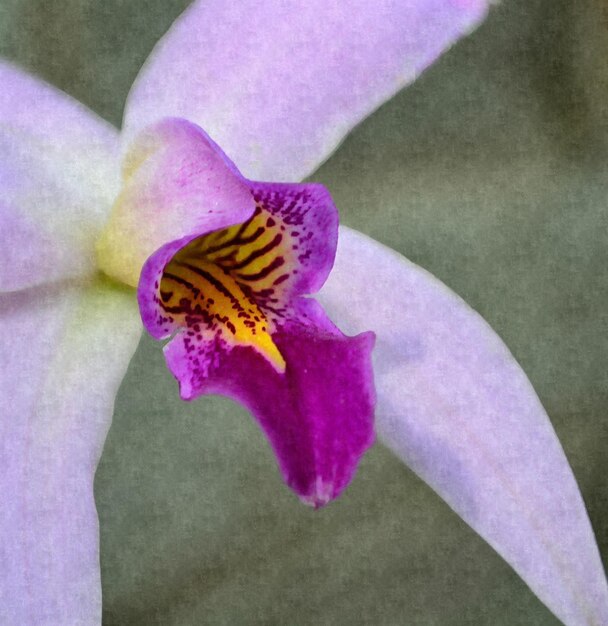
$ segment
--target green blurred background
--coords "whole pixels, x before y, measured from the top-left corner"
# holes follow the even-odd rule
[[[607,233],[608,151],[608,11],[602,0],[504,0],[475,34],[452,49],[412,87],[397,96],[359,126],[312,178],[329,186],[345,223],[373,236],[433,272],[477,309],[504,339],[529,376],[550,415],[579,481],[605,562],[608,558],[608,417]],[[559,624],[493,550],[474,534],[428,487],[379,444],[367,455],[353,484],[341,499],[319,513],[303,507],[283,486],[266,442],[244,410],[220,398],[203,398],[189,405],[179,401],[175,382],[166,370],[159,345],[144,337],[123,384],[95,484],[100,523],[105,625],[275,624],[550,625]],[[129,86],[152,47],[189,1],[185,0],[0,0],[0,52],[65,90],[118,126]]]

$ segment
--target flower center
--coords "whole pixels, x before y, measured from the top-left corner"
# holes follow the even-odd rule
[[[176,254],[165,268],[161,281],[159,305],[170,322],[186,328],[191,337],[201,340],[219,341],[230,346],[243,345],[255,347],[281,372],[285,370],[285,361],[270,336],[274,326],[273,318],[283,313],[274,289],[286,279],[281,269],[285,265],[287,249],[281,245],[283,238],[280,225],[266,212],[257,207],[251,218],[244,223],[210,233],[194,240]]]

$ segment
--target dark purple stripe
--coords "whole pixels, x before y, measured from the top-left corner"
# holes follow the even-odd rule
[[[242,269],[248,265],[256,259],[263,256],[280,244],[283,238],[283,234],[278,233],[273,240],[263,247],[253,252],[247,257],[245,259],[234,265],[230,266],[229,270],[237,270]]]
[[[261,211],[260,207],[256,205],[255,209],[253,213],[241,226],[234,237],[238,238],[241,236],[248,227],[248,226],[252,224],[256,217],[260,215]]]
[[[210,234],[209,237],[215,239],[216,241],[222,239],[225,235],[229,233],[230,229],[231,228],[225,228],[223,229]],[[205,236],[203,239],[200,243],[204,243]]]
[[[208,249],[204,249],[201,251],[205,254],[208,254],[217,250],[227,246],[234,245],[235,241],[239,239],[246,229],[252,224],[255,219],[261,212],[261,208],[257,205],[253,213],[239,228],[233,237],[229,240],[221,244],[219,244]],[[225,233],[229,229],[223,229],[220,233]]]
[[[273,283],[274,286],[278,285],[282,283],[288,279],[290,275],[289,272],[278,277]]]
[[[200,276],[212,285],[219,292],[228,298],[239,311],[243,309],[238,299],[226,288],[224,284],[207,271],[190,264],[175,261],[179,265],[185,267]]]
[[[187,309],[180,305],[173,306],[169,306],[161,302],[159,303],[161,307],[166,313],[175,314],[183,314],[187,312]]]
[[[166,278],[184,286],[190,290],[194,295],[196,297],[200,294],[200,289],[185,279],[181,277],[168,272],[163,273],[163,279]]]
[[[213,262],[218,263],[218,264],[224,262],[232,260],[234,260],[234,258],[237,254],[238,253],[238,249],[234,249],[229,253],[213,259]]]
[[[202,251],[203,254],[208,255],[231,246],[238,245],[243,245],[251,243],[261,236],[265,231],[265,227],[258,227],[256,231],[251,235],[244,237],[240,238],[236,236],[232,239],[227,242],[218,245]]]
[[[274,259],[270,264],[260,271],[254,274],[249,275],[243,274],[236,274],[241,278],[245,280],[253,281],[262,279],[266,277],[276,269],[284,265],[285,261],[283,257],[279,256]]]

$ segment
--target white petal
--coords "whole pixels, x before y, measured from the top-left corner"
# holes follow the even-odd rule
[[[568,626],[608,625],[608,589],[596,543],[578,487],[553,428],[525,374],[488,324],[442,283],[395,252],[354,231],[341,228],[336,265],[319,298],[341,330],[353,334],[370,328],[378,334],[374,364],[378,396],[377,426],[380,437],[515,569],[542,601]]]
[[[453,43],[471,31],[486,16],[488,0],[307,0],[303,2],[277,2],[273,0],[207,0],[194,2],[175,23],[155,49],[135,83],[126,106],[124,127],[128,141],[139,129],[166,116],[186,118],[202,127],[222,148],[246,177],[259,180],[290,181],[301,180],[327,158],[350,129],[419,75]]]
[[[0,523],[0,623],[15,625],[89,625],[101,622],[101,601],[97,515],[93,495],[93,477],[112,416],[115,396],[139,339],[141,326],[134,294],[98,281],[85,287],[62,283],[0,296],[0,326],[3,336],[0,351]]]
[[[0,291],[10,291],[53,280],[91,274],[95,269],[94,242],[119,188],[120,168],[117,131],[79,103],[43,82],[4,62],[0,62],[0,186],[0,228],[3,244],[0,248]]]

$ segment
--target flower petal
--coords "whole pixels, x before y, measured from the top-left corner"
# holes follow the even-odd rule
[[[169,368],[180,383],[180,391],[183,399],[192,399],[204,394],[214,393],[228,396],[247,406],[256,418],[275,451],[285,481],[305,503],[318,507],[337,497],[350,482],[362,455],[373,442],[373,406],[375,401],[370,354],[374,340],[372,333],[364,333],[352,338],[345,336],[331,324],[316,302],[306,299],[307,316],[315,323],[288,323],[272,336],[286,362],[285,373],[280,373],[257,351],[250,347],[237,346],[230,350],[198,340],[183,333],[176,336],[164,349]]]
[[[135,300],[132,293],[122,291],[99,280],[90,285],[70,285],[62,283],[0,296],[0,322],[2,333],[0,348],[0,492],[0,563],[0,622],[7,624],[94,624],[101,622],[101,593],[99,575],[98,525],[93,493],[93,477],[112,415],[115,396],[141,332]]]
[[[280,245],[280,249],[286,258],[286,263],[276,271],[256,279],[250,283],[256,290],[271,289],[276,298],[283,299],[292,296],[316,293],[324,283],[332,268],[337,244],[339,219],[338,212],[328,191],[323,185],[312,183],[263,183],[250,181],[249,185],[257,205],[265,216],[270,214],[283,239]],[[245,261],[239,261],[243,272],[261,274],[256,270],[268,267],[268,256],[262,256],[244,266]],[[254,263],[259,263],[259,267],[255,268]]]
[[[119,151],[117,131],[71,98],[39,80],[4,62],[0,62],[0,184],[2,191],[0,206],[0,232],[4,233],[0,252],[0,291],[9,291],[64,278],[89,275],[95,270],[94,243],[117,191],[119,181],[118,158]]]
[[[248,186],[234,166],[203,130],[185,120],[166,119],[141,133],[131,147],[123,168],[124,186],[113,208],[97,247],[99,265],[109,275],[136,288],[141,269],[148,257],[167,243],[183,239],[185,244],[193,232],[200,234],[245,221],[255,210],[255,204]]]
[[[127,206],[142,207],[146,216],[161,206],[168,221],[180,227],[159,230],[159,240],[168,233],[177,233],[182,237],[164,244],[146,260],[139,280],[138,297],[143,323],[152,336],[161,340],[176,334],[165,350],[167,363],[179,382],[181,397],[189,401],[205,393],[222,393],[240,401],[252,410],[271,442],[287,482],[306,503],[320,507],[339,495],[350,481],[361,456],[373,440],[373,386],[370,355],[373,339],[371,332],[348,339],[329,321],[316,302],[298,296],[317,290],[325,280],[333,262],[337,237],[338,215],[327,189],[317,184],[275,184],[246,181],[234,168],[228,171],[229,180],[235,176],[245,185],[255,208],[246,220],[228,227],[217,223],[204,206],[192,213],[192,201],[183,206],[185,219],[173,219],[182,212],[180,191],[184,177],[195,189],[194,200],[222,186],[203,182],[201,195],[200,175],[190,176],[189,171],[204,168],[214,150],[214,160],[225,161],[217,148],[204,139],[204,152],[188,152],[186,177],[179,159],[152,161],[153,176],[145,175],[145,180],[163,181],[162,186],[177,189],[165,198],[154,192],[149,203],[146,184],[135,184]],[[189,147],[198,147],[205,133],[181,121],[169,120],[168,125],[180,124],[187,133]]]
[[[200,125],[232,156],[245,176],[262,180],[301,180],[327,158],[350,129],[417,76],[460,37],[471,31],[486,15],[488,0],[383,0],[371,3],[367,0],[313,0],[297,3],[278,3],[271,0],[240,0],[236,2],[213,0],[193,3],[158,44],[131,91],[125,114],[124,128],[128,139],[141,128],[165,116],[183,117]]]
[[[139,274],[138,297],[144,326],[156,339],[164,339],[180,328],[226,343],[252,346],[263,351],[281,371],[286,364],[269,336],[271,331],[268,314],[281,316],[291,298],[316,291],[324,282],[332,266],[337,242],[338,212],[328,192],[322,185],[259,183],[245,180],[228,158],[199,128],[183,120],[167,119],[143,133],[127,160],[127,184],[116,205],[99,247],[101,265],[106,272],[122,280],[132,280]],[[160,246],[145,262],[142,271],[138,272],[142,257],[154,246]]]
[[[279,313],[283,304],[295,296],[315,293],[325,281],[333,264],[337,242],[338,213],[329,193],[322,185],[312,183],[276,184],[245,181],[256,204],[254,213],[242,223],[212,233],[202,219],[192,234],[164,245],[147,259],[141,274],[138,295],[144,324],[153,337],[160,339],[168,337],[180,324],[175,319],[191,314],[198,305],[208,311],[223,309],[222,317],[238,327],[240,318],[245,318],[245,326],[257,326],[242,308],[261,305]],[[159,172],[161,178],[165,178],[164,172]],[[242,328],[248,334],[252,331]]]
[[[343,228],[340,234],[336,265],[319,298],[333,319],[350,334],[370,327],[378,334],[374,363],[378,395],[377,424],[379,436],[515,569],[537,595],[567,626],[608,624],[608,590],[597,547],[579,490],[560,444],[548,418],[524,373],[486,322],[440,282],[393,251],[356,232]]]

